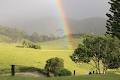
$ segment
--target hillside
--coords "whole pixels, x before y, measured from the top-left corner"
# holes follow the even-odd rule
[[[52,17],[45,17],[47,18],[42,18],[29,20],[23,21],[16,21],[16,24],[14,25],[9,25],[7,26],[12,27],[16,26],[16,28],[25,30],[27,33],[32,34],[34,32],[36,32],[40,34],[41,35],[52,35],[50,34],[58,35],[62,35],[64,33],[63,28],[62,21],[59,20],[59,19]],[[78,33],[76,34],[81,33],[92,33],[101,34],[105,33],[106,29],[105,26],[106,20],[105,18],[97,17],[91,17],[93,18],[88,18],[80,20],[72,19],[69,18],[68,21],[69,28],[72,33],[74,34]]]
[[[0,36],[1,42],[15,42],[20,41],[20,40],[25,38],[26,37],[26,33],[23,31],[16,28],[12,28],[4,26],[1,26],[0,24]]]
[[[60,37],[57,37],[53,35],[50,36],[46,35],[40,35],[36,32],[34,32],[31,34],[27,34],[27,32],[25,32],[25,31],[18,28],[15,28],[3,26],[0,25],[0,41],[3,42],[8,42],[6,43],[11,42],[13,43],[20,42],[24,39],[25,39],[29,40],[33,42],[37,42],[46,41],[58,39]]]
[[[72,20],[68,23],[70,23],[70,28],[72,31],[72,32],[77,34],[78,33],[91,33],[100,34],[104,34],[106,31],[106,26],[105,28],[106,20],[105,18],[100,18],[94,17],[96,18],[89,18],[81,20],[74,20],[76,21]]]
[[[49,41],[44,42],[40,42],[40,44],[43,49],[56,50],[64,50],[69,49],[67,50],[72,50],[77,47],[80,42],[81,44],[82,36],[77,37],[73,36],[72,38],[72,42],[70,42],[70,40],[66,37],[60,39]],[[74,43],[74,45],[71,44]],[[57,43],[57,44],[56,45],[56,43]],[[48,45],[49,45],[49,46],[48,47]]]
[[[33,20],[35,19],[28,21],[20,22],[16,22],[16,27],[14,28],[13,26],[3,27],[5,26],[0,26],[0,35],[1,35],[5,36],[9,38],[14,42],[20,41],[20,40],[24,39],[28,39],[34,42],[43,41],[55,40],[56,39],[59,37],[63,36],[64,33],[67,33],[62,29],[64,28],[60,21],[58,19],[54,18],[42,18],[38,20]],[[103,34],[107,31],[106,30],[105,26],[106,20],[105,18],[101,18],[96,17],[92,18],[89,18],[81,20],[68,19],[68,22],[69,28],[72,34],[90,33],[98,34],[101,35],[99,34]]]
[[[0,34],[0,42],[11,42],[11,38],[8,37]]]

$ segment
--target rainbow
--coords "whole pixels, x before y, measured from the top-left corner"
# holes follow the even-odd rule
[[[74,47],[74,42],[73,42],[71,30],[69,28],[69,24],[64,10],[61,0],[54,0],[54,3],[57,8],[56,8],[58,16],[57,14],[58,17],[59,15],[59,21],[60,21],[62,25],[61,26],[64,32],[64,36],[65,34],[67,36],[67,40],[68,44],[71,44],[71,47]]]

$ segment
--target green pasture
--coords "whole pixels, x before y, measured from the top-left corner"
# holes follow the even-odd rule
[[[50,58],[57,57],[62,58],[64,61],[65,68],[66,68],[73,72],[75,69],[77,75],[82,74],[88,74],[89,71],[93,69],[92,67],[86,64],[82,64],[80,65],[76,64],[72,61],[71,60],[69,56],[74,52],[72,51],[74,51],[72,47],[68,47],[70,46],[70,44],[66,44],[68,45],[67,47],[65,42],[64,39],[62,39],[58,40],[52,41],[40,43],[42,48],[41,50],[27,48],[23,48],[17,47],[15,47],[21,44],[0,43],[0,69],[10,69],[10,65],[12,64],[24,66],[40,68],[44,68],[46,60]],[[80,42],[80,39],[75,39],[76,45]]]

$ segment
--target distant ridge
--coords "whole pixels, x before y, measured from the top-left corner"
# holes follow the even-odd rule
[[[96,18],[89,18],[81,20],[72,21],[74,20],[72,20],[68,23],[70,23],[70,27],[73,33],[77,34],[78,33],[89,33],[100,34],[104,34],[106,31],[106,26],[105,28],[106,23],[106,19],[104,18],[94,17]]]
[[[64,27],[60,24],[59,23],[58,19],[54,18],[49,17],[51,18],[41,18],[38,20],[22,21],[13,22],[16,24],[12,26],[11,24],[10,27],[16,26],[16,28],[21,29],[22,29],[28,33],[31,34],[34,32],[36,32],[40,34],[41,35],[53,35],[51,34],[58,35],[63,35],[61,34],[65,32],[61,29]],[[72,34],[87,33],[103,34],[104,34],[106,30],[105,26],[106,20],[105,18],[97,17],[93,17],[91,18],[87,18],[82,20],[68,19],[68,23],[71,31],[72,33]]]

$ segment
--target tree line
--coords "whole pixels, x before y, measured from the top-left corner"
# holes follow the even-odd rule
[[[23,39],[25,39],[29,40],[33,42],[38,42],[47,41],[54,40],[60,38],[57,36],[51,35],[47,36],[49,35],[40,35],[36,32],[31,33],[33,34],[28,34],[24,31],[20,30],[16,28],[13,28],[0,26],[0,35],[6,36],[7,37],[11,39],[7,42],[19,42]]]

